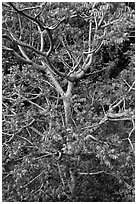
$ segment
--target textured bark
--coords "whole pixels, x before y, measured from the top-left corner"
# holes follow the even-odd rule
[[[72,115],[72,111],[71,102],[69,98],[65,98],[63,101],[64,106],[65,118],[65,122],[66,126],[70,126],[68,125],[72,126],[75,124],[73,124]]]
[[[66,126],[69,126],[69,124],[72,128],[74,125],[74,123],[72,119],[72,93],[74,84],[72,82],[68,82],[68,85],[67,90],[63,99],[64,110],[65,114],[65,122]]]

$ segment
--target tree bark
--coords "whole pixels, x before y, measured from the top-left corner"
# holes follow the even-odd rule
[[[66,97],[63,101],[64,108],[65,118],[65,122],[66,126],[73,126],[74,124],[74,123],[72,119],[72,110],[71,103],[71,99],[67,97],[67,99]]]
[[[67,90],[64,96],[63,101],[64,108],[65,118],[65,123],[67,127],[69,126],[73,127],[75,125],[73,120],[72,117],[72,93],[74,84],[72,82],[68,82],[68,85]]]

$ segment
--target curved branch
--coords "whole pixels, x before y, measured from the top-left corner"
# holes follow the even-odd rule
[[[1,47],[5,50],[13,52],[13,53],[15,56],[15,57],[19,58],[17,59],[27,64],[32,65],[32,67],[39,71],[44,72],[42,73],[46,73],[46,66],[43,66],[36,63],[29,59],[26,59],[19,55],[14,49],[6,47],[6,46]]]
[[[43,31],[45,28],[38,19],[31,16],[25,13],[21,10],[17,9],[12,2],[9,2],[9,4],[15,11],[21,15],[26,17],[28,19],[32,21],[38,25]]]
[[[15,44],[25,47],[26,47],[38,54],[39,54],[45,57],[46,55],[46,53],[44,52],[42,52],[38,50],[32,46],[17,39],[16,39],[14,35],[10,32],[11,37],[6,35],[7,34],[2,35],[3,38],[6,38],[11,41],[15,42]]]
[[[50,45],[50,47],[47,53],[47,56],[49,56],[53,49],[53,40],[51,32],[49,28],[47,28],[45,29],[49,39]]]
[[[89,52],[83,52],[84,54],[88,54],[97,53],[100,49],[104,42],[103,40],[101,43],[100,41],[100,43],[96,48]]]
[[[35,18],[37,18],[41,15],[44,10],[47,3],[48,2],[45,2],[43,3],[39,6],[40,10],[38,14],[37,14]]]
[[[24,58],[19,55],[14,49],[6,47],[7,46],[2,46],[3,51],[4,50],[14,52],[12,53],[16,56],[15,57],[19,58],[17,59],[20,60],[22,62],[32,65],[32,64],[31,60],[27,59]]]
[[[67,23],[69,19],[70,18],[65,18],[65,17],[57,23],[50,27],[49,28],[50,30],[54,30],[62,23],[68,24]]]

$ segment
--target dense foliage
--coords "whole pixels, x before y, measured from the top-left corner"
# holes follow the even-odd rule
[[[105,36],[103,45],[94,57],[91,69],[87,71],[84,77],[74,83],[74,88],[72,98],[72,118],[74,123],[74,127],[66,126],[64,118],[65,117],[62,99],[49,79],[47,75],[32,68],[32,66],[16,58],[11,50],[3,49],[3,78],[2,89],[3,93],[2,109],[3,113],[2,117],[3,125],[2,131],[3,149],[3,201],[8,202],[20,202],[24,201],[29,202],[67,201],[82,202],[134,202],[135,168],[134,154],[135,144],[135,120],[134,116],[135,104],[135,81],[134,77],[135,73],[135,48],[134,33],[135,25],[134,21],[135,7],[134,3],[114,3],[96,3],[96,7],[100,12],[95,12],[96,20],[101,19],[100,14],[102,10],[107,13],[105,21],[117,15],[122,15],[123,20],[118,23],[113,24],[108,28],[108,32]],[[54,46],[50,58],[59,71],[68,73],[70,67],[74,64],[73,58],[77,58],[83,51],[88,50],[88,16],[93,10],[93,3],[70,3],[62,2],[41,4],[37,2],[27,3],[14,3],[18,9],[21,9],[32,16],[37,16],[39,20],[49,26],[54,25],[63,18],[74,15],[74,17],[70,18],[65,25],[61,25],[53,33],[53,38]],[[40,39],[35,25],[30,21],[26,22],[26,18],[21,15],[17,19],[17,14],[8,3],[3,3],[3,34],[10,32],[27,43],[31,43],[35,48],[40,49]],[[19,48],[14,41],[9,41],[3,37],[3,45],[9,48],[13,48],[17,53],[21,54]],[[39,64],[40,58],[38,54],[26,49],[30,59]],[[59,80],[63,90],[67,89],[66,79],[58,75],[54,76]],[[45,34],[45,52],[47,52],[50,46],[48,37]],[[97,40],[103,35],[103,29],[96,33]],[[42,8],[42,17],[39,12],[39,7]],[[22,27],[20,27],[19,21],[21,21]],[[73,55],[70,58],[68,53]],[[35,9],[30,9],[30,7],[35,7]],[[65,68],[64,61],[67,63]]]

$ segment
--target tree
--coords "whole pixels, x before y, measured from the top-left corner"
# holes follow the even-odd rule
[[[8,51],[14,53],[19,60],[32,66],[33,68],[46,74],[52,82],[60,96],[63,101],[65,116],[65,120],[66,126],[73,124],[71,110],[71,102],[72,94],[75,82],[78,81],[84,77],[86,72],[90,69],[90,74],[94,71],[92,67],[94,55],[99,52],[102,46],[112,41],[116,43],[120,43],[127,38],[127,28],[132,20],[129,21],[129,14],[131,13],[130,9],[126,7],[122,2],[121,4],[115,3],[92,3],[88,5],[83,5],[83,7],[89,6],[89,11],[86,15],[83,10],[79,15],[79,11],[75,11],[75,13],[70,10],[69,17],[66,14],[53,25],[46,26],[45,19],[44,20],[46,3],[36,5],[32,8],[22,4],[16,3],[18,4],[9,3],[9,5],[6,4],[2,5],[10,10],[10,15],[6,13],[4,16],[4,20],[3,25],[6,26],[6,31],[4,30],[3,38],[6,43],[3,47],[3,49]],[[70,46],[66,39],[67,35],[68,35],[63,25],[71,27],[78,22],[78,18],[79,19],[86,23],[89,26],[86,26],[86,34],[83,44],[80,48],[76,45]],[[57,39],[59,40],[62,47],[63,48],[59,51],[63,51],[62,58],[64,58],[64,52],[66,52],[72,65],[67,64],[66,59],[62,59],[63,64],[66,72],[59,71],[58,67],[53,64],[53,60],[55,56],[59,58],[60,62],[60,53],[57,52],[55,41]],[[27,30],[23,28],[23,23],[24,19],[29,21],[29,25],[33,23],[36,26],[33,26],[35,30],[31,30],[29,35],[29,39],[25,40],[24,35],[26,35]],[[18,21],[17,23],[18,27],[17,34],[14,33],[15,26],[15,18],[9,20],[8,18],[11,18],[11,12],[17,17]],[[67,84],[67,88],[65,92],[62,88],[60,82],[57,77],[65,79]],[[30,58],[27,52],[28,50],[35,53],[37,56],[37,62]],[[16,51],[14,46],[14,48],[7,46],[7,41],[12,41],[17,47]],[[56,14],[61,10],[65,9],[56,7]],[[48,48],[45,48],[45,39],[48,40],[47,44]],[[34,32],[37,33],[37,38],[32,37]],[[36,39],[37,43],[37,49],[33,43]],[[81,36],[78,32],[78,37],[82,38],[82,33]],[[57,29],[63,29],[64,30],[59,32]],[[50,18],[50,12],[48,17],[46,18]],[[75,25],[73,26],[77,27],[80,25]],[[72,51],[74,46],[75,51]]]
[[[134,148],[131,137],[134,132],[134,108],[130,108],[134,105],[134,45],[129,40],[131,37],[131,29],[134,33],[134,10],[125,3],[89,3],[66,3],[62,2],[56,3],[30,3],[3,3],[3,61],[4,67],[8,64],[14,72],[14,68],[17,70],[13,80],[12,74],[7,76],[4,82],[4,108],[6,107],[4,118],[4,134],[10,138],[8,142],[13,140],[14,134],[19,132],[25,127],[29,135],[28,127],[43,138],[49,134],[48,141],[53,140],[54,145],[49,143],[48,145],[38,140],[41,146],[41,155],[38,155],[36,159],[44,157],[49,158],[53,155],[50,167],[53,175],[57,174],[57,179],[61,179],[62,190],[67,191],[64,186],[63,176],[69,177],[68,182],[69,189],[71,193],[71,200],[75,199],[77,195],[76,191],[77,181],[80,176],[87,175],[93,175],[95,184],[99,182],[95,175],[104,175],[100,178],[110,175],[125,185],[125,173],[123,160],[125,161],[127,170],[132,173],[130,166],[132,155]],[[56,139],[59,129],[59,125],[54,124],[55,129],[52,133],[50,118],[47,113],[54,111],[55,107],[50,104],[50,97],[54,97],[58,108],[57,114],[61,114],[62,124],[64,130],[61,130],[61,135],[65,143],[60,142],[60,138]],[[44,116],[45,123],[49,124],[49,132],[45,131],[45,134],[31,126],[34,120],[26,125],[23,119],[24,114],[28,120],[31,114],[40,119]],[[15,162],[15,167],[20,165],[13,160],[14,156],[18,154],[19,150],[15,151],[18,145],[25,155],[24,145],[23,148],[18,141],[13,144],[14,152],[5,166],[8,169],[11,164]],[[23,174],[27,175],[25,180],[24,189],[36,180],[31,178],[29,182],[26,168]],[[124,141],[128,141],[130,148],[125,150],[121,147]],[[13,120],[6,121],[8,111],[14,115]],[[23,139],[32,147],[33,143],[22,135],[19,137]],[[19,128],[15,117],[18,117],[23,125],[23,128]],[[57,150],[56,155],[54,152],[44,155],[47,149]],[[41,121],[35,124],[37,128],[44,128]],[[27,73],[24,78],[21,78],[19,72],[26,72],[27,68]],[[48,171],[46,165],[39,161],[39,169],[43,166]],[[35,112],[34,109],[30,114],[31,105],[40,110]],[[59,124],[58,116],[53,115],[55,123]],[[55,187],[56,196],[60,191],[60,186]],[[28,107],[28,112],[20,112],[24,107]],[[25,68],[18,71],[19,67],[18,62]],[[57,165],[59,173],[58,175],[53,164]],[[20,175],[20,166],[15,173]],[[51,191],[54,197],[53,191],[54,187],[51,183]],[[65,155],[62,162],[60,154]],[[116,163],[117,159],[121,161],[121,165]],[[56,95],[49,94],[50,91],[56,93]],[[125,140],[123,135],[129,133]],[[43,79],[46,83],[46,85],[41,84]],[[79,165],[79,154],[82,159]],[[12,91],[14,92],[10,98],[8,97]],[[27,165],[29,160],[27,157],[25,165]],[[24,88],[25,96],[21,95]],[[43,170],[35,179],[42,175]],[[34,147],[39,151],[39,145]],[[37,165],[34,165],[33,168],[37,170]],[[93,174],[88,172],[93,169]],[[60,165],[63,173],[60,173]],[[86,101],[89,96],[90,102]],[[124,179],[121,181],[121,174]],[[64,114],[61,113],[63,107]],[[125,124],[127,120],[131,122]],[[12,134],[9,127],[11,125]],[[31,88],[31,94],[28,92]],[[113,173],[108,173],[108,170]],[[15,56],[17,60],[15,63]]]

